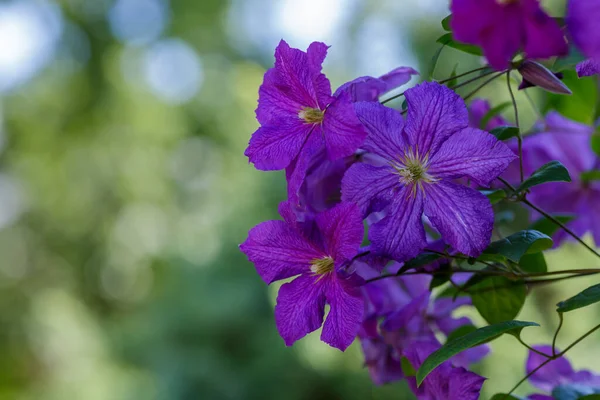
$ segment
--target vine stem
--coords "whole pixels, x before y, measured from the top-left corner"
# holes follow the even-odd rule
[[[502,71],[492,77],[484,82],[472,91],[463,97],[465,101],[467,100],[474,95],[480,90],[499,77],[505,73],[506,72]]]
[[[506,73],[507,81],[507,85],[510,95],[514,111],[515,117],[515,123],[518,130],[518,135],[517,137],[518,141],[518,145],[520,176],[520,181],[523,182],[524,180],[523,157],[522,146],[523,148],[523,140],[520,128],[518,109],[515,97],[512,88],[511,84],[511,80],[510,69]]]
[[[561,312],[559,312],[559,324],[555,333],[553,337],[552,346],[552,355],[555,356],[556,356],[556,343],[558,335],[562,327],[563,323],[563,313]]]

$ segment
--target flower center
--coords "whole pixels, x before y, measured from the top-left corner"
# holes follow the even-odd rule
[[[319,109],[307,107],[304,107],[298,114],[299,118],[305,121],[305,123],[314,124],[322,122],[324,117],[324,112]]]
[[[327,257],[312,260],[310,270],[316,275],[323,275],[330,272],[334,269],[334,262],[331,257],[327,256]]]
[[[412,190],[416,190],[417,185],[422,189],[422,183],[435,183],[437,180],[427,172],[429,167],[429,162],[428,155],[422,156],[419,155],[418,150],[414,150],[410,147],[405,153],[403,157],[399,157],[399,163],[392,163],[392,167],[395,169],[401,183],[405,185],[414,185]]]

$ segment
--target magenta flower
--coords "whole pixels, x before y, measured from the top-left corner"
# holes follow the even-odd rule
[[[450,22],[455,39],[462,42],[480,46],[492,67],[498,70],[508,68],[513,57],[518,51],[523,50],[527,58],[542,59],[568,54],[568,47],[563,32],[557,23],[543,11],[538,0],[453,0],[451,5],[452,17]]]
[[[456,93],[436,83],[424,83],[406,91],[408,114],[406,125],[399,112],[374,103],[357,104],[357,114],[370,134],[361,148],[383,158],[383,165],[354,164],[347,172],[342,183],[342,200],[357,203],[365,215],[375,211],[385,211],[385,217],[371,226],[369,237],[374,251],[400,261],[414,257],[427,245],[422,220],[423,212],[442,236],[443,240],[459,252],[473,256],[479,255],[490,242],[494,216],[489,200],[476,190],[454,183],[457,178],[467,177],[479,185],[488,186],[516,157],[509,148],[489,133],[468,127],[468,114],[465,104]]]
[[[532,375],[528,381],[535,387],[549,395],[535,394],[527,397],[532,400],[552,400],[556,398],[567,399],[577,399],[586,395],[595,394],[600,394],[600,376],[586,370],[574,371],[568,360],[564,356],[550,362]],[[541,355],[530,350],[526,365],[526,370],[528,374],[534,370],[547,359]],[[533,346],[534,349],[546,354],[552,354],[552,346]]]
[[[330,311],[324,324],[321,339],[330,345],[343,351],[350,345],[356,336],[362,322],[364,303],[357,284],[362,282],[358,277],[346,274],[339,269],[356,255],[363,238],[363,222],[357,207],[351,204],[341,204],[318,215],[312,220],[307,217],[305,221],[298,222],[287,201],[280,206],[280,213],[285,221],[276,220],[263,222],[250,230],[248,239],[239,247],[255,265],[258,273],[267,284],[279,280],[297,276],[292,282],[285,284],[280,288],[275,309],[275,318],[278,331],[288,346],[321,326],[323,322],[325,303],[330,304]]]
[[[448,360],[439,366],[428,375],[419,387],[417,387],[415,377],[407,378],[410,388],[419,400],[476,400],[480,398],[480,394],[481,388],[486,378],[480,376],[461,367],[453,367]],[[429,355],[440,347],[438,343],[425,341],[416,343],[405,351],[405,355],[415,370],[419,367]]]
[[[566,19],[568,29],[571,37],[576,46],[581,50],[583,54],[599,63],[600,61],[600,26],[597,21],[600,21],[600,3],[596,0],[569,0]]]
[[[291,47],[282,39],[275,52],[275,66],[265,73],[264,80],[259,90],[259,102],[256,114],[261,126],[252,136],[245,154],[257,169],[264,170],[276,170],[288,168],[289,191],[294,197],[302,182],[312,156],[322,148],[325,148],[328,159],[333,160],[352,155],[362,143],[366,134],[355,114],[350,94],[344,91],[336,97],[332,96],[329,80],[321,72],[321,65],[327,53],[327,45],[314,41],[305,52]]]

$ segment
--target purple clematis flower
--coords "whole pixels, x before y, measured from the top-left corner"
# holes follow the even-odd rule
[[[596,394],[600,394],[600,376],[586,370],[574,371],[570,363],[564,356],[550,362],[532,375],[528,381],[535,387],[548,394],[535,394],[527,397],[532,400],[552,400],[556,398],[567,400],[576,400],[585,395]],[[526,365],[526,370],[528,374],[532,372],[547,359],[541,355],[530,350]],[[552,346],[533,346],[534,349],[546,354],[552,354]]]
[[[532,188],[529,198],[532,202],[551,213],[560,213],[576,215],[575,219],[566,225],[580,237],[591,232],[596,244],[600,245],[600,186],[600,181],[586,181],[581,174],[599,168],[598,158],[590,148],[590,138],[594,130],[591,126],[572,121],[555,112],[551,112],[546,116],[543,132],[527,137],[524,142],[524,148],[526,152],[524,169],[527,175],[550,161],[557,160],[565,166],[570,174],[572,182],[552,182],[537,186]],[[553,238],[556,245],[571,237],[561,230]]]
[[[360,77],[346,83],[338,88],[333,96],[337,96],[343,92],[348,92],[353,102],[366,101],[378,101],[380,96],[409,82],[412,76],[420,74],[411,67],[399,67],[378,78],[368,76]]]
[[[518,51],[523,50],[527,58],[542,59],[568,54],[568,47],[563,32],[557,23],[543,11],[538,0],[453,0],[451,5],[452,17],[450,22],[455,39],[459,41],[479,46],[483,49],[484,54],[493,68],[500,70],[508,68],[513,57]]]
[[[469,371],[461,367],[453,367],[448,360],[440,365],[428,375],[422,383],[420,387],[417,387],[415,377],[408,378],[408,382],[411,389],[419,400],[475,400],[479,399],[481,388],[486,378]],[[405,351],[405,355],[415,370],[418,368],[431,353],[439,348],[439,344],[436,342],[425,341],[416,343]]]
[[[596,62],[600,62],[600,26],[597,21],[600,21],[600,3],[596,0],[569,0],[567,8],[566,20],[570,35],[577,47],[588,57],[592,59]]]
[[[357,103],[357,114],[370,134],[361,148],[380,157],[387,163],[382,166],[355,164],[347,172],[342,182],[342,200],[357,203],[365,215],[378,211],[385,211],[385,217],[370,227],[369,236],[374,251],[399,261],[408,260],[416,255],[427,245],[422,220],[423,212],[441,234],[443,240],[459,252],[472,256],[478,256],[489,243],[494,219],[492,208],[487,198],[475,190],[455,183],[458,178],[467,177],[479,185],[488,186],[516,157],[510,149],[489,133],[468,127],[468,112],[462,99],[451,90],[436,83],[424,83],[406,91],[408,114],[406,125],[399,112],[375,103]]]
[[[293,281],[285,284],[280,288],[275,309],[275,318],[278,331],[288,346],[321,326],[323,322],[325,303],[330,304],[330,311],[324,324],[321,339],[330,345],[343,351],[352,343],[362,323],[364,304],[358,285],[363,282],[358,276],[346,274],[340,270],[347,262],[357,255],[364,231],[361,215],[356,206],[351,204],[341,204],[310,219],[306,214],[304,222],[298,222],[288,202],[280,204],[280,212],[285,221],[266,221],[251,229],[248,238],[240,247],[254,265],[258,273],[266,283],[297,276]]]
[[[332,95],[329,81],[321,71],[328,47],[323,43],[313,42],[305,52],[291,47],[282,39],[275,52],[275,66],[265,73],[264,80],[259,90],[259,102],[256,114],[261,126],[252,136],[245,153],[257,169],[264,170],[277,170],[287,168],[288,182],[288,191],[292,200],[297,200],[297,192],[304,179],[306,171],[314,154],[324,148],[329,159],[334,160],[352,155],[363,142],[366,133],[356,116],[350,94],[344,91],[335,97]]]

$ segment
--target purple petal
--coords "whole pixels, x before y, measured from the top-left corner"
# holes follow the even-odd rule
[[[334,94],[335,98],[343,92],[347,92],[350,96],[352,102],[370,102],[377,101],[380,95],[386,92],[386,83],[380,79],[368,76],[363,76],[348,82],[338,88]]]
[[[487,31],[482,32],[480,45],[486,58],[491,66],[497,70],[503,70],[510,67],[510,63],[514,56],[521,47],[523,38],[525,34],[523,18],[520,13],[508,7],[502,7],[496,16],[498,20]]]
[[[579,77],[585,77],[600,74],[600,61],[590,59],[577,64],[576,69]]]
[[[564,356],[550,362],[535,373],[529,378],[530,383],[541,390],[548,392],[551,392],[554,387],[560,385],[560,384],[569,382],[574,372],[568,360]],[[530,351],[526,363],[526,370],[528,374],[548,359],[534,352]],[[537,350],[547,354],[552,354],[552,346],[532,346]]]
[[[409,82],[413,75],[419,75],[418,71],[410,67],[401,66],[381,76],[379,79],[386,83],[386,87],[385,91],[380,94],[390,91],[403,85]]]
[[[568,4],[566,20],[573,41],[586,56],[593,59],[600,60],[600,26],[597,21],[600,21],[600,3],[596,0],[570,0]]]
[[[269,284],[274,281],[291,277],[309,271],[312,259],[324,257],[323,253],[305,239],[290,225],[282,221],[266,221],[256,226],[250,230],[247,240],[240,247],[241,251],[246,254],[249,260],[254,263],[258,273],[265,282]]]
[[[397,111],[377,103],[360,102],[355,105],[356,113],[360,121],[368,132],[368,136],[361,148],[389,160],[396,160],[398,156],[404,154],[408,147],[403,137],[402,132],[404,125],[403,116]]]
[[[372,226],[369,232],[369,238],[376,253],[388,256],[397,261],[404,261],[414,257],[427,245],[424,228],[421,219],[423,212],[423,195],[420,189],[413,192],[412,188],[404,186],[400,189],[392,202],[387,209],[387,214],[383,219]]]
[[[357,335],[363,320],[364,306],[364,302],[358,288],[348,286],[345,282],[337,278],[330,280],[326,293],[327,302],[330,304],[330,310],[323,327],[321,338],[326,343],[343,351],[351,344]]]
[[[490,242],[494,218],[494,214],[489,200],[476,190],[446,181],[442,181],[437,183],[425,185],[426,198],[425,205],[425,213],[440,232],[444,241],[449,244],[456,250],[464,254],[475,257],[481,254]]]
[[[279,120],[272,125],[260,127],[252,136],[245,154],[258,170],[278,170],[288,167],[294,158],[297,157],[307,137],[315,128],[314,126],[302,123],[299,119],[294,120]]]
[[[554,397],[541,394],[532,394],[527,397],[527,399],[532,400],[555,400]]]
[[[367,215],[373,211],[379,211],[382,206],[387,205],[391,200],[399,183],[397,176],[393,174],[393,169],[390,167],[378,167],[366,164],[355,164],[348,169],[342,181],[342,201],[356,203],[363,215]]]
[[[523,4],[525,16],[525,37],[524,50],[528,58],[544,59],[556,56],[562,56],[568,54],[568,46],[563,32],[557,22],[543,11],[537,1],[527,1]]]
[[[506,145],[489,133],[473,128],[466,128],[455,134],[443,143],[438,152],[431,158],[428,173],[437,178],[454,179],[466,176],[482,186],[487,186],[503,172],[514,159],[518,158]]]
[[[474,128],[479,129],[481,121],[491,109],[491,107],[488,101],[483,99],[474,99],[471,103],[469,107],[469,111],[470,119],[469,125]],[[489,120],[485,129],[489,131],[497,127],[509,125],[509,124],[501,115],[496,115]]]
[[[367,134],[356,115],[353,104],[348,93],[341,93],[326,110],[323,122],[323,134],[329,159],[333,160],[352,155],[362,144],[366,138]]]
[[[408,103],[408,115],[405,130],[410,145],[421,154],[434,155],[444,141],[457,132],[468,126],[468,112],[462,99],[454,92],[448,88],[437,83],[425,82],[411,89],[407,90],[405,96]]]
[[[463,368],[456,368],[451,371],[449,378],[448,389],[449,395],[448,400],[475,400],[479,399],[482,386],[486,378],[478,375]]]
[[[326,299],[325,294],[325,288],[329,279],[322,279],[320,280],[316,277],[308,275],[302,275],[292,281],[283,285],[279,291],[275,308],[275,317],[277,328],[281,337],[283,338],[287,346],[291,346],[293,343],[321,326],[323,319]]]
[[[424,318],[429,303],[430,295],[428,292],[424,292],[419,296],[415,298],[409,303],[397,311],[390,314],[384,321],[381,326],[385,331],[394,331],[401,330],[406,327],[413,318],[418,318],[422,320],[419,325],[426,325]]]
[[[376,385],[381,385],[402,379],[404,375],[402,371],[401,365],[398,359],[394,357],[392,348],[388,345],[380,338],[375,339],[365,338],[361,338],[361,344],[365,358],[365,363],[369,371],[371,378]]]
[[[356,205],[351,203],[342,203],[329,210],[322,212],[317,216],[316,221],[320,231],[322,232],[323,238],[327,252],[335,261],[337,267],[345,261],[353,258],[357,253],[364,236],[364,230],[363,221],[360,211]]]
[[[315,157],[319,152],[323,151],[324,147],[320,127],[316,127],[313,132],[308,137],[297,158],[291,162],[289,166],[286,169],[286,177],[288,184],[288,200],[296,206],[300,206],[299,192],[306,177],[307,172]]]
[[[300,110],[308,105],[300,103],[297,99],[289,97],[287,94],[291,90],[286,83],[281,81],[280,75],[275,68],[271,68],[265,73],[263,82],[259,89],[258,106],[256,110],[256,115],[257,119],[261,125],[268,125],[276,120],[284,118],[292,120],[297,118]],[[284,92],[281,87],[286,88]]]

